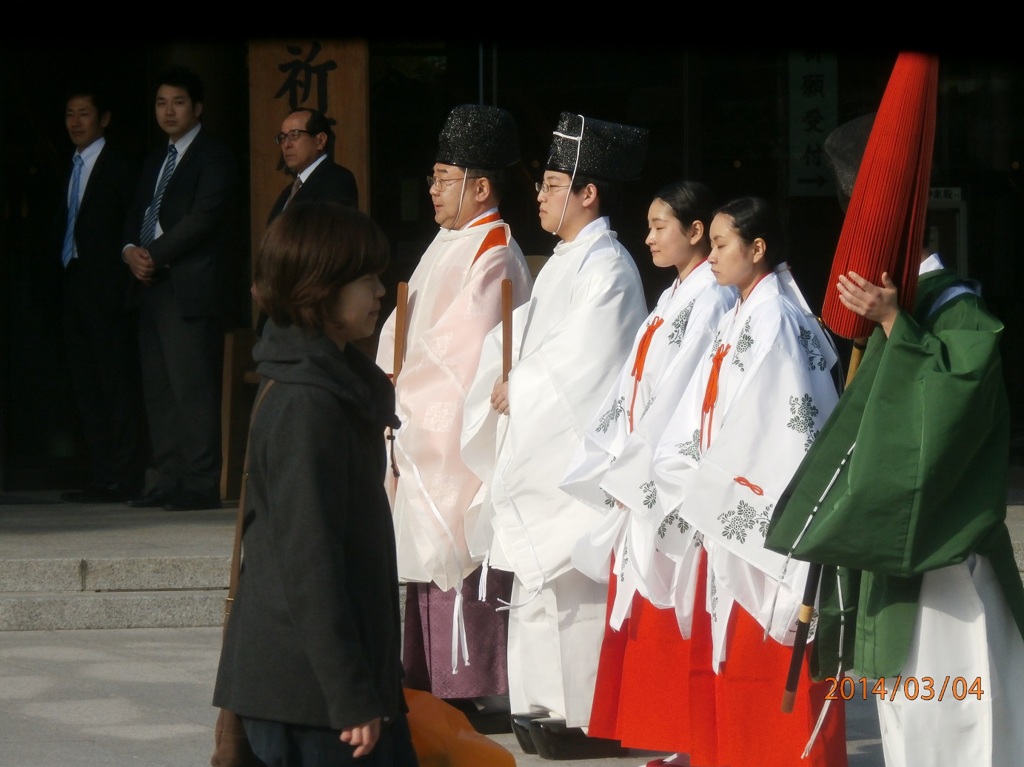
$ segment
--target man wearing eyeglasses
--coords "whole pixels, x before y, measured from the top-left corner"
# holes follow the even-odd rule
[[[466,403],[463,457],[489,486],[485,514],[493,526],[490,566],[514,574],[508,641],[508,666],[513,725],[522,748],[548,758],[596,758],[621,753],[618,742],[586,737],[604,631],[607,587],[574,568],[570,554],[578,538],[597,523],[603,513],[566,494],[559,487],[586,424],[590,423],[630,350],[634,331],[648,314],[638,268],[610,226],[609,215],[618,183],[638,179],[646,151],[647,130],[563,112],[555,130],[542,181],[537,184],[540,225],[560,240],[537,279],[529,303],[514,313],[514,354],[507,383],[500,378],[501,360],[490,334]],[[489,435],[496,422],[503,424],[504,439],[497,444]]]
[[[280,147],[284,164],[289,174],[294,175],[294,181],[283,189],[272,209],[268,220],[268,224],[292,202],[336,202],[353,207],[358,207],[358,192],[355,177],[350,170],[334,162],[331,158],[333,146],[333,133],[328,119],[322,112],[307,108],[297,108],[287,115],[275,140]]]
[[[386,484],[394,513],[400,578],[408,583],[403,658],[406,669],[405,684],[450,700],[459,699],[468,714],[486,711],[487,699],[508,692],[505,659],[507,617],[495,610],[511,591],[511,578],[500,572],[488,577],[486,601],[477,597],[482,550],[471,547],[472,524],[483,493],[480,479],[461,461],[462,410],[465,394],[477,366],[484,337],[501,320],[501,280],[511,279],[515,306],[527,300],[532,283],[523,254],[497,210],[509,168],[519,161],[518,131],[510,112],[485,105],[462,105],[452,110],[440,134],[436,161],[426,181],[439,230],[410,278],[403,364],[396,380],[397,413],[403,424],[395,433],[393,452],[399,476],[389,476]],[[386,371],[394,370],[396,317],[393,313],[382,328],[377,357],[377,364]],[[490,710],[507,731],[509,722],[507,706],[501,703]],[[453,626],[466,643],[453,642]]]

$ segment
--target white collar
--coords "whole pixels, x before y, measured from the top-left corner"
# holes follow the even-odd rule
[[[301,172],[297,174],[303,184],[305,184],[309,177],[320,164],[326,160],[327,154],[323,153]]]

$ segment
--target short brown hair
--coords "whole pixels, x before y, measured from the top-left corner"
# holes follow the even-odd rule
[[[309,202],[290,205],[267,228],[254,264],[253,294],[260,308],[279,326],[293,325],[311,329],[324,329],[339,294],[343,286],[368,274],[380,274],[387,266],[389,255],[388,241],[379,226],[366,215],[356,209],[333,202]]]

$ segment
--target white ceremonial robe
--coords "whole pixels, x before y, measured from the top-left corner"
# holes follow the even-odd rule
[[[653,549],[654,529],[647,515],[633,515],[628,508],[616,505],[599,486],[604,474],[617,459],[634,432],[640,431],[649,440],[656,441],[669,421],[704,352],[712,340],[722,316],[733,307],[739,294],[733,287],[720,287],[706,260],[700,264],[681,282],[677,279],[665,290],[648,318],[638,330],[617,382],[613,385],[584,436],[562,485],[563,490],[603,511],[599,523],[580,538],[573,550],[573,564],[594,579],[607,580],[613,550],[617,594],[610,624],[617,631],[628,614],[636,591],[648,599],[663,590],[644,585],[655,560],[659,560],[654,572],[674,569],[671,561]],[[618,466],[618,470],[640,476],[649,474],[649,466]]]
[[[838,400],[832,369],[838,358],[831,339],[809,311],[784,264],[756,284],[748,298],[723,317],[715,337],[658,442],[632,439],[618,462],[606,474],[602,489],[658,524],[654,545],[678,562],[673,590],[682,636],[689,638],[693,587],[701,544],[707,551],[708,585],[706,602],[712,621],[715,668],[726,659],[726,630],[733,605],[737,602],[780,643],[792,645],[808,565],[766,550],[762,544],[773,507]],[[717,350],[724,350],[719,372],[717,401],[708,415],[702,412]],[[646,478],[616,471],[618,465],[629,466],[635,460],[646,460],[653,468]]]
[[[394,452],[400,475],[397,483],[389,470],[386,483],[394,514],[399,576],[404,581],[435,583],[442,591],[461,587],[463,579],[479,566],[479,558],[470,555],[463,529],[466,516],[481,487],[480,478],[466,467],[460,454],[464,398],[478,366],[484,336],[501,321],[501,281],[507,278],[513,281],[513,305],[523,304],[533,284],[523,254],[503,221],[494,210],[459,230],[441,230],[423,255],[409,281],[406,342],[403,365],[396,386],[396,409],[403,426],[395,431]],[[393,312],[382,328],[376,362],[386,372],[393,371],[395,316]],[[497,227],[503,230],[497,238],[492,233]]]
[[[577,538],[599,520],[602,512],[565,494],[559,487],[571,457],[598,406],[616,378],[629,349],[633,331],[647,314],[641,281],[635,264],[603,216],[587,225],[572,242],[560,242],[539,275],[528,303],[516,309],[513,324],[513,363],[508,382],[509,416],[498,416],[490,406],[490,394],[501,373],[500,328],[488,335],[476,378],[466,401],[462,457],[488,486],[488,496],[474,542],[487,552],[492,566],[515,573],[514,604],[532,599],[545,589],[557,588],[557,579],[572,569],[570,555]],[[557,660],[565,704],[539,701],[529,690],[532,659],[566,656],[568,651],[549,640],[517,642],[521,657],[512,658],[512,637],[517,635],[517,608],[510,611],[510,694],[513,711],[526,711],[533,704],[563,715],[570,726],[587,725],[603,631],[603,609],[580,611],[593,626],[582,632],[575,617],[550,612],[545,619],[557,626],[555,638],[575,637],[569,651],[579,663],[571,670]],[[574,603],[602,607],[606,596],[605,585],[578,577]],[[550,603],[566,604],[564,595]],[[506,422],[499,433],[496,428],[499,420]]]
[[[991,767],[1013,767],[1020,764],[1024,748],[1024,729],[1020,725],[1017,705],[1012,702],[1024,683],[1024,644],[988,559],[973,553],[968,561],[924,573],[910,655],[903,667],[898,692],[895,678],[885,678],[886,696],[875,695],[886,767],[944,767],[955,755],[955,763]],[[858,691],[861,683],[855,670],[848,674],[856,679]]]

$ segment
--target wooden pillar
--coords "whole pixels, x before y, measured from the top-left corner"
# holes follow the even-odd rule
[[[259,40],[249,43],[250,223],[252,250],[248,264],[261,243],[271,207],[283,188],[293,182],[283,167],[280,149],[273,140],[288,112],[301,106],[324,112],[332,124],[335,135],[333,160],[353,171],[357,181],[361,210],[368,212],[369,190],[368,43],[360,40],[309,40]],[[221,496],[226,499],[238,498],[248,428],[248,418],[256,390],[251,351],[255,337],[250,327],[230,331],[226,334],[222,410],[222,458]],[[254,327],[259,310],[253,307],[252,322]]]
[[[279,148],[273,140],[287,114],[294,108],[305,107],[323,111],[332,123],[335,136],[333,160],[353,171],[357,181],[361,210],[369,213],[369,62],[368,43],[364,40],[325,40],[308,39],[252,41],[249,45],[251,225],[253,250],[259,247],[271,207],[283,188],[293,179],[285,173]]]

